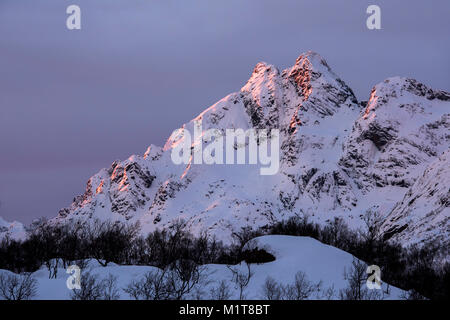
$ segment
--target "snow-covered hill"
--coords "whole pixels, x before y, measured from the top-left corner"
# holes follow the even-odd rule
[[[244,291],[244,298],[249,299],[264,299],[263,286],[267,277],[271,277],[281,284],[286,285],[293,283],[297,272],[301,271],[307,276],[306,280],[315,284],[322,282],[320,291],[311,294],[310,299],[339,299],[339,290],[346,288],[348,284],[344,276],[344,270],[349,271],[355,258],[350,254],[336,248],[329,246],[309,237],[298,237],[273,235],[260,237],[253,240],[256,248],[263,248],[270,252],[276,257],[276,261],[260,264],[251,264],[250,269],[253,275]],[[112,263],[105,267],[100,266],[95,260],[90,260],[87,268],[81,272],[88,270],[98,280],[107,278],[110,274],[117,277],[117,287],[120,299],[132,299],[129,295],[122,290],[133,280],[141,281],[147,272],[156,272],[157,268],[149,266],[120,266]],[[233,284],[233,272],[225,265],[215,265],[204,265],[202,281],[186,298],[197,299],[211,299],[211,289],[218,287],[223,280],[227,286],[230,294],[229,299],[239,299],[239,291]],[[46,299],[51,300],[70,299],[71,291],[66,287],[66,282],[69,276],[65,269],[59,268],[56,279],[49,279],[48,269],[44,266],[31,275],[37,280],[37,294],[33,299]],[[367,290],[365,283],[362,283],[362,290],[377,292],[378,298],[389,299],[400,299],[403,291],[393,286],[388,287],[386,283],[382,282],[382,290]],[[245,263],[230,267],[234,270],[246,274],[247,270]],[[329,295],[325,297],[325,292],[331,288]],[[11,273],[0,269],[0,273]]]
[[[217,165],[199,164],[175,165],[171,159],[171,150],[185,139],[172,134],[163,148],[151,145],[143,156],[135,155],[124,161],[115,161],[110,168],[103,169],[89,180],[84,194],[75,198],[71,206],[60,211],[54,222],[63,223],[79,219],[89,220],[95,218],[134,222],[139,221],[144,232],[169,227],[178,219],[185,220],[189,229],[195,234],[205,230],[228,243],[232,233],[245,226],[262,227],[295,215],[309,215],[313,221],[321,223],[340,215],[352,228],[361,226],[361,216],[367,209],[376,207],[386,218],[383,231],[392,232],[391,228],[397,228],[397,235],[391,239],[401,240],[404,245],[438,238],[448,243],[449,238],[448,165],[448,159],[441,170],[428,173],[443,184],[438,186],[440,199],[447,197],[447,201],[428,201],[426,210],[406,199],[411,191],[417,199],[429,192],[418,179],[422,177],[426,169],[450,147],[450,93],[431,89],[415,80],[397,77],[388,79],[374,87],[367,103],[358,102],[352,91],[331,69],[317,53],[309,52],[300,56],[292,67],[282,71],[267,63],[258,63],[248,81],[241,90],[225,97],[182,127],[193,133],[194,121],[202,120],[203,132],[208,129],[219,129],[222,133],[227,129],[280,129],[280,168],[276,175],[260,175],[260,165]],[[417,221],[403,229],[395,219],[399,214],[408,221]],[[199,144],[208,145],[206,141],[193,141],[192,146]],[[247,146],[235,145],[235,149]]]
[[[17,240],[25,239],[26,237],[26,231],[22,223],[16,221],[12,222],[8,222],[6,221],[1,217],[0,218],[0,241],[6,237],[10,239]]]

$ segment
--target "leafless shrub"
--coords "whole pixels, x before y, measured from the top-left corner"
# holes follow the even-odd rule
[[[88,230],[88,233],[90,245],[89,249],[90,253],[102,266],[106,266],[110,262],[125,262],[127,258],[127,253],[132,247],[133,240],[135,239],[140,229],[139,223],[130,225],[126,224],[114,223],[110,221],[105,221],[95,220]]]
[[[151,271],[145,274],[144,279],[140,280],[134,280],[123,290],[136,300],[180,300],[186,297],[186,295],[190,294],[197,285],[205,280],[205,268],[198,265],[191,261],[184,261],[180,260],[175,263],[169,268],[163,270]],[[200,289],[193,293],[198,297],[204,294]]]
[[[245,290],[249,284],[250,280],[254,274],[249,263],[245,263],[246,267],[247,265],[247,270],[243,272],[239,270],[239,269],[235,267],[227,266],[232,273],[233,275],[233,280],[232,280],[236,287],[239,291],[239,300],[241,300],[245,299]]]
[[[103,283],[102,288],[103,286],[102,295],[102,300],[118,300],[120,297],[119,290],[117,287],[117,277],[111,274],[109,274],[106,278],[102,280]]]
[[[75,260],[68,262],[68,266],[71,265],[75,265],[79,267],[79,268],[83,270],[87,268],[88,268],[89,264],[89,259],[77,259],[79,260]]]
[[[412,289],[408,291],[403,291],[400,296],[401,299],[406,300],[427,300],[423,295],[419,294],[416,290]]]
[[[119,292],[117,286],[117,278],[110,274],[107,278],[100,280],[93,275],[89,272],[85,271],[81,276],[80,283],[81,289],[73,289],[71,295],[71,300],[117,300],[119,297]]]
[[[330,286],[332,287],[329,287],[325,290],[323,290],[322,295],[322,299],[327,300],[331,300],[335,299],[336,295],[336,290],[334,289],[334,285]]]
[[[320,282],[315,284],[308,280],[306,274],[300,270],[295,276],[295,281],[291,284],[284,285],[279,283],[271,277],[266,278],[266,280],[263,286],[263,295],[264,299],[271,300],[304,300],[309,298],[315,293],[317,298],[320,296],[322,283]]]
[[[262,235],[263,234],[261,231],[257,230],[253,230],[252,227],[248,226],[246,227],[242,227],[241,230],[233,233],[232,236],[234,242],[239,251],[243,251],[242,250],[250,240],[257,237]]]
[[[361,234],[364,240],[370,244],[372,244],[379,239],[380,235],[380,229],[383,221],[382,217],[380,213],[377,209],[373,208],[369,208],[362,217],[364,224],[364,229]]]
[[[101,300],[101,294],[102,290],[101,283],[97,279],[88,272],[84,272],[81,277],[80,282],[81,289],[73,289],[71,295],[71,300]]]
[[[265,282],[263,286],[263,298],[269,300],[283,300],[284,291],[284,287],[280,284],[276,282],[271,276],[267,277]]]
[[[231,293],[229,287],[224,279],[223,279],[217,287],[213,287],[210,291],[210,295],[212,300],[229,300],[231,296]]]
[[[167,274],[167,279],[168,289],[170,293],[172,299],[177,300],[183,299],[186,295],[190,293],[193,288],[201,282],[205,280],[206,276],[205,271],[205,267],[197,265],[194,261],[185,259],[176,261],[169,269],[169,271]]]
[[[164,300],[169,298],[168,286],[165,278],[166,272],[162,270],[155,271],[150,271],[145,274],[143,279],[138,280],[134,280],[123,290],[127,293],[133,298],[137,300]]]
[[[30,273],[27,273],[22,275],[1,273],[0,276],[0,297],[6,300],[28,300],[35,296],[37,288],[37,283]]]
[[[379,290],[370,290],[365,286],[367,280],[366,265],[361,260],[354,259],[352,263],[350,270],[344,269],[344,279],[347,279],[348,284],[346,288],[339,291],[339,298],[342,300],[377,300],[383,298]]]
[[[319,293],[322,285],[321,281],[315,284],[308,280],[306,274],[300,270],[295,276],[295,279],[293,284],[286,287],[284,291],[284,295],[286,300],[304,300],[310,297],[314,293]]]

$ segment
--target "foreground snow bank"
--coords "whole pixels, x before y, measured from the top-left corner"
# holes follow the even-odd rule
[[[333,288],[338,293],[340,289],[346,288],[348,284],[344,277],[344,271],[351,269],[352,263],[356,258],[352,255],[340,249],[324,244],[319,241],[309,237],[303,237],[279,235],[270,235],[256,238],[251,241],[258,248],[264,249],[276,257],[275,261],[254,266],[255,275],[251,283],[252,287],[260,291],[267,277],[269,276],[280,282],[286,284],[293,283],[296,272],[303,271],[307,276],[309,281],[315,283],[322,281],[322,289]],[[399,289],[391,286],[389,288],[390,294],[384,296],[385,299],[399,299],[403,291]],[[258,291],[252,298],[261,298]],[[382,288],[386,291],[387,285],[383,283]]]
[[[293,283],[296,273],[302,270],[306,275],[309,282],[316,283],[321,281],[323,290],[334,288],[335,294],[332,298],[337,299],[339,290],[347,287],[347,282],[344,278],[344,270],[351,268],[354,257],[350,254],[339,249],[324,244],[314,239],[307,237],[286,236],[280,235],[270,235],[256,238],[250,241],[247,245],[256,248],[264,249],[275,256],[276,260],[268,263],[256,264],[251,264],[250,269],[253,275],[244,291],[244,298],[249,299],[264,299],[263,292],[263,286],[267,277],[271,277],[281,284],[289,284]],[[245,262],[235,266],[231,266],[212,264],[203,266],[204,281],[194,289],[187,298],[194,299],[211,299],[211,289],[216,288],[223,282],[229,287],[230,299],[238,299],[241,291],[233,285],[233,270],[246,274],[248,270]],[[157,268],[149,266],[121,266],[111,263],[107,267],[103,267],[94,260],[90,260],[84,270],[89,270],[92,275],[99,279],[103,279],[111,275],[117,277],[117,286],[121,299],[130,299],[129,295],[122,290],[133,280],[141,280],[148,271],[157,271]],[[32,275],[37,281],[37,294],[33,299],[70,299],[71,292],[66,285],[68,275],[63,268],[59,268],[55,279],[49,279],[49,274],[47,268],[43,267]],[[400,299],[402,293],[400,289],[390,286],[388,294],[384,294],[383,299]],[[310,297],[315,299],[324,297],[315,295]],[[382,287],[385,292],[387,286],[383,283]],[[9,273],[9,271],[0,270],[0,273]]]

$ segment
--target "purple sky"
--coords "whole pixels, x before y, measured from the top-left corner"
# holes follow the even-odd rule
[[[27,223],[40,216],[54,216],[60,208],[68,206],[75,195],[82,193],[88,178],[117,159],[124,159],[133,154],[142,154],[150,143],[162,145],[172,131],[227,94],[239,90],[248,78],[255,64],[262,60],[284,68],[293,64],[300,53],[310,50],[320,53],[339,76],[353,88],[359,99],[367,99],[372,86],[390,76],[398,75],[413,77],[435,88],[450,90],[450,18],[450,2],[446,0],[423,1],[305,0],[288,1],[248,0],[195,0],[176,1],[164,0],[0,0],[0,215],[9,220],[18,220]],[[68,31],[65,26],[66,6],[77,3],[82,8],[82,31]],[[365,25],[368,4],[379,4],[382,10],[382,31],[369,31]]]

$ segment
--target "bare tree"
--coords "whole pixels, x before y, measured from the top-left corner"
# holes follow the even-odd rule
[[[416,290],[413,289],[408,291],[403,291],[400,296],[401,299],[406,300],[427,300],[423,295],[419,294]]]
[[[126,288],[122,289],[127,293],[133,298],[137,300],[165,300],[169,298],[168,286],[166,280],[166,271],[157,269],[157,271],[150,271],[145,274],[143,279],[137,280],[133,280]]]
[[[250,280],[254,274],[249,263],[245,262],[246,266],[247,266],[247,270],[243,272],[238,269],[239,268],[234,268],[230,266],[227,266],[232,273],[233,275],[233,281],[236,287],[239,291],[239,300],[241,300],[245,299],[245,290],[249,284]]]
[[[52,278],[56,279],[57,277],[57,273],[59,265],[59,259],[55,258],[54,259],[50,259],[45,262],[45,266],[46,266],[49,272],[49,279],[53,279]]]
[[[380,229],[383,221],[380,212],[374,208],[369,208],[365,213],[362,218],[365,226],[364,231],[362,235],[365,240],[370,244],[373,244],[380,236]]]
[[[194,261],[186,259],[182,259],[176,261],[169,269],[167,281],[168,281],[168,287],[173,299],[175,300],[179,300],[183,299],[185,295],[189,294],[193,288],[206,278],[205,267],[197,265]]]
[[[284,287],[280,284],[276,282],[271,276],[267,277],[265,282],[263,286],[263,298],[269,300],[283,300],[284,296]]]
[[[347,280],[348,284],[347,288],[340,290],[340,296],[342,300],[363,300],[364,292],[363,293],[364,288],[362,288],[363,284],[366,282],[367,278],[366,269],[366,265],[360,261],[355,258],[352,262],[352,266],[350,270],[344,269],[344,279]]]
[[[119,299],[119,291],[117,287],[117,277],[110,275],[104,279],[98,279],[88,271],[84,271],[81,277],[80,282],[81,289],[73,289],[71,295],[71,300],[115,300]]]
[[[319,293],[322,285],[321,281],[315,284],[308,280],[306,274],[300,270],[295,276],[294,284],[286,286],[284,294],[286,300],[304,300],[310,297],[314,293]]]
[[[316,293],[317,297],[320,295],[322,284],[320,280],[318,283],[313,283],[307,279],[306,273],[299,271],[295,276],[295,281],[291,284],[284,285],[277,282],[272,277],[267,277],[265,282],[263,286],[263,297],[268,300],[303,300],[307,299]]]
[[[231,296],[231,293],[229,287],[224,279],[223,279],[217,287],[213,287],[210,291],[210,295],[212,300],[229,300]]]
[[[179,260],[170,267],[163,270],[153,271],[146,273],[143,280],[134,280],[123,290],[136,300],[181,300],[188,294],[192,292],[195,287],[201,282],[203,283],[205,279],[204,267],[199,266],[192,261],[186,260]],[[203,294],[200,289],[194,292],[197,296]]]
[[[102,300],[118,300],[120,297],[119,290],[117,286],[117,277],[111,274],[109,274],[106,278],[102,280]]]
[[[366,264],[361,261],[357,259],[353,259],[351,270],[344,269],[344,279],[348,281],[348,285],[345,289],[341,289],[339,293],[340,300],[370,300],[381,299],[382,297],[378,290],[370,290],[365,287],[366,281],[367,281]]]
[[[336,247],[342,248],[346,248],[348,246],[349,238],[350,233],[348,227],[344,221],[342,217],[336,217],[326,225],[321,233],[321,241]]]
[[[239,253],[241,253],[244,247],[250,240],[262,235],[262,232],[253,230],[252,227],[248,226],[246,227],[242,227],[241,230],[233,233],[232,236],[234,243]]]
[[[333,300],[336,296],[336,292],[334,288],[334,285],[331,286],[327,288],[327,289],[323,291],[322,295],[322,299],[329,300]]]
[[[12,274],[0,273],[0,297],[6,300],[28,300],[36,295],[37,285],[37,281],[32,277],[31,273],[27,273],[22,275]]]
[[[73,289],[71,295],[71,300],[100,300],[102,295],[102,285],[100,281],[99,281],[93,276],[88,272],[84,272],[81,276],[80,283],[81,289]]]
[[[106,266],[110,262],[121,263],[127,261],[127,255],[132,246],[132,242],[136,237],[139,231],[140,225],[137,223],[132,225],[117,223],[106,221],[95,220],[93,224],[90,226],[89,231],[90,253],[102,266]]]

